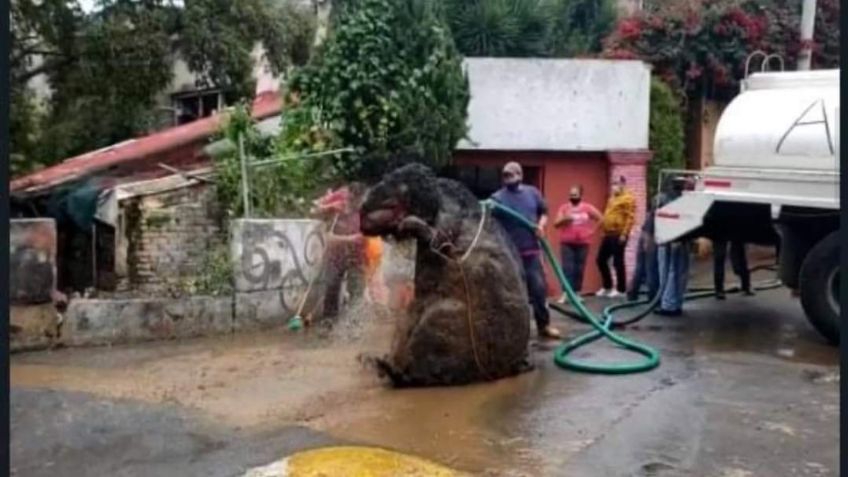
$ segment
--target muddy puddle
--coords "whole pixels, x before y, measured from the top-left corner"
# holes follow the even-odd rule
[[[95,349],[72,349],[17,355],[13,361],[11,373],[12,386],[85,392],[116,399],[127,399],[156,404],[176,405],[197,411],[211,420],[247,431],[266,432],[289,425],[304,425],[344,441],[394,448],[483,475],[537,475],[531,471],[541,459],[530,450],[530,443],[514,437],[509,415],[539,389],[539,372],[493,383],[459,387],[397,390],[388,389],[371,368],[363,364],[362,356],[386,353],[391,340],[392,317],[384,316],[369,323],[361,314],[351,321],[341,323],[330,333],[312,331],[295,335],[281,329],[250,335]],[[505,474],[503,468],[525,468],[526,474]]]

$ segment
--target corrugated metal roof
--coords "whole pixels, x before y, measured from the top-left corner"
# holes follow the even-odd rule
[[[224,115],[220,114],[168,129],[140,138],[128,140],[108,147],[67,159],[60,163],[16,179],[11,182],[10,191],[14,194],[29,194],[39,192],[107,169],[117,165],[126,165],[210,137],[218,131]],[[257,119],[262,119],[279,114],[282,109],[282,101],[279,94],[272,92],[258,94],[252,105],[252,116]]]

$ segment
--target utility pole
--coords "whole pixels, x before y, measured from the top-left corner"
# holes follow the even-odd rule
[[[314,42],[314,46],[316,47],[320,46],[327,37],[330,26],[330,18],[332,7],[332,0],[312,0],[313,7],[316,15],[317,22]]]
[[[810,70],[811,66],[812,49],[814,32],[816,4],[816,0],[803,0],[800,37],[801,43],[801,49],[799,53],[797,68],[799,70]]]
[[[247,157],[245,156],[243,134],[239,132],[238,139],[238,143],[239,155],[241,166],[243,206],[243,217],[250,218],[250,197],[248,177]]]

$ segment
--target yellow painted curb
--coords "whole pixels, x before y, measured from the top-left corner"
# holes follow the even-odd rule
[[[243,477],[395,477],[404,476],[415,477],[419,476],[436,477],[459,477],[467,475],[421,458],[377,448],[346,446],[315,449],[294,454],[283,460],[264,467],[251,470]]]

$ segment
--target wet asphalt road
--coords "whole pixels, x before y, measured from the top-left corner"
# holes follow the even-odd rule
[[[200,406],[188,406],[177,394],[160,400],[117,398],[90,384],[97,376],[76,387],[26,379],[31,365],[79,368],[108,366],[114,371],[130,373],[152,359],[145,346],[131,347],[141,358],[125,358],[121,348],[61,351],[18,355],[12,359],[12,476],[164,476],[175,475],[234,476],[302,449],[345,442],[379,445],[427,457],[480,475],[681,476],[729,477],[838,475],[838,425],[839,407],[838,350],[825,344],[804,320],[799,304],[782,288],[752,298],[732,297],[724,304],[711,299],[691,303],[684,318],[651,317],[625,332],[629,336],[658,347],[662,355],[661,368],[649,373],[626,376],[592,376],[563,371],[552,365],[550,345],[536,346],[537,371],[503,383],[442,391],[413,391],[367,390],[367,399],[327,408],[328,418],[266,418],[263,426],[242,426],[212,416]],[[628,358],[606,344],[581,352],[585,358]],[[371,403],[384,418],[352,419],[346,414]],[[261,393],[262,382],[234,380],[224,386],[250,382],[249,393]],[[181,360],[180,351],[168,351],[158,362]],[[570,336],[586,330],[576,323],[565,328]],[[454,404],[473,394],[466,409]],[[443,422],[430,413],[444,408]],[[202,341],[187,345],[192,350],[205,346]]]
[[[296,426],[284,427],[268,433],[246,433],[230,427],[218,425],[175,406],[142,404],[133,402],[102,399],[85,393],[17,389],[12,391],[12,452],[13,458],[11,476],[227,476],[240,475],[246,467],[260,466],[295,451],[337,442],[308,429]]]

